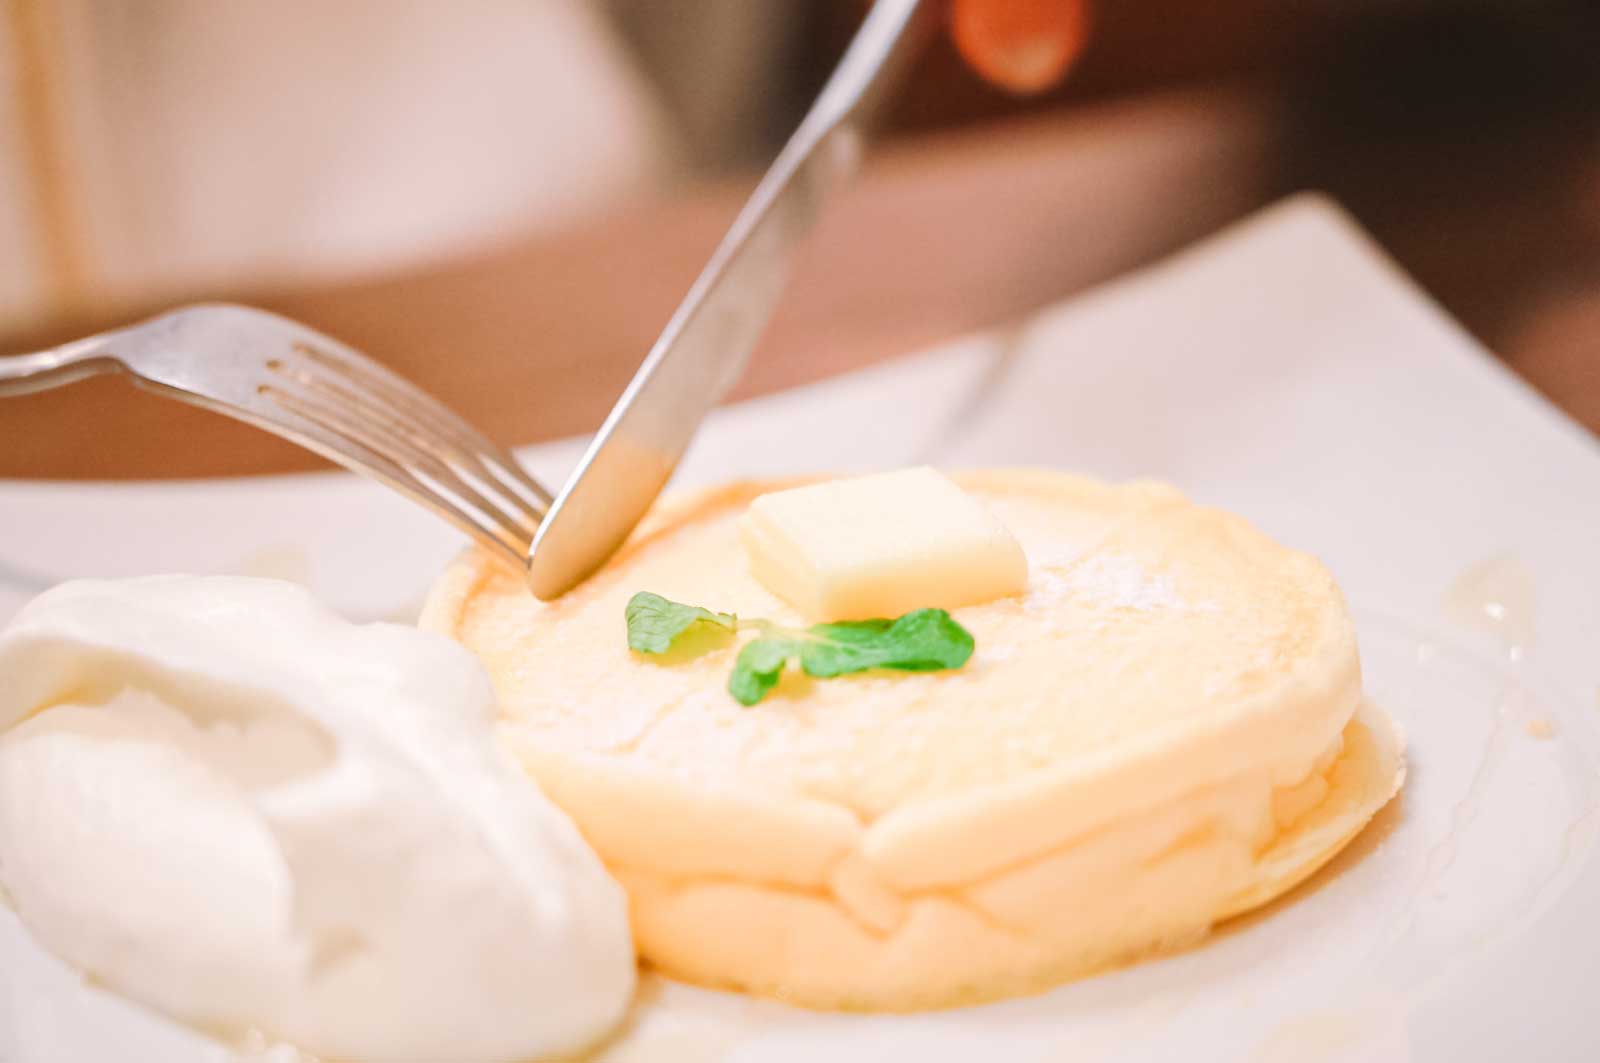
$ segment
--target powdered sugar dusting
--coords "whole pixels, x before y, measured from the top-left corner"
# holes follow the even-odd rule
[[[1187,607],[1170,578],[1163,574],[1149,574],[1136,558],[1115,554],[1091,556],[1065,568],[1042,567],[1035,570],[1031,587],[1023,605],[1030,610],[1046,610],[1070,599],[1105,610],[1128,609],[1141,612]]]

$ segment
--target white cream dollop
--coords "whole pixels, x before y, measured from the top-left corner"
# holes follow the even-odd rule
[[[0,637],[0,880],[24,923],[46,947],[114,989],[198,1027],[226,1034],[256,1028],[319,1055],[368,1061],[509,1061],[573,1051],[595,1040],[622,1016],[634,987],[635,965],[623,894],[569,821],[493,742],[493,686],[471,655],[447,639],[394,624],[347,624],[292,584],[260,579],[178,576],[65,583],[29,603]]]

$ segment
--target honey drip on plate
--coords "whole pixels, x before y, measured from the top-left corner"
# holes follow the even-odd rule
[[[1535,590],[1533,578],[1526,566],[1513,555],[1499,555],[1474,564],[1462,571],[1445,594],[1444,609],[1451,618],[1469,627],[1495,635],[1514,669],[1524,660],[1534,637]],[[1455,860],[1458,839],[1478,815],[1483,795],[1510,745],[1512,722],[1530,728],[1535,718],[1519,673],[1515,672],[1496,699],[1490,731],[1466,791],[1452,809],[1450,829],[1430,853],[1423,875],[1424,888],[1434,888]]]
[[[1513,662],[1521,661],[1535,640],[1535,588],[1532,574],[1520,560],[1511,555],[1499,555],[1470,566],[1457,577],[1445,595],[1445,610],[1451,618],[1467,626],[1496,636]]]

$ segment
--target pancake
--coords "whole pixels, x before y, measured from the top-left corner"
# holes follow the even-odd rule
[[[499,691],[501,738],[577,825],[626,889],[641,957],[670,976],[820,1008],[902,1010],[959,1005],[1020,993],[1199,938],[1217,921],[1275,898],[1327,862],[1396,792],[1404,775],[1400,740],[1390,720],[1364,701],[1354,630],[1338,587],[1317,560],[1277,545],[1236,516],[1194,504],[1161,483],[1114,485],[1047,471],[989,471],[954,476],[1013,532],[1029,559],[1027,593],[951,611],[976,639],[976,654],[959,672],[876,673],[821,680],[787,673],[766,701],[745,709],[724,688],[738,644],[728,640],[701,654],[643,658],[625,648],[623,606],[636,591],[791,625],[804,621],[747,572],[735,523],[753,497],[794,483],[738,483],[663,504],[623,551],[586,585],[550,604],[533,599],[517,573],[476,550],[461,556],[437,583],[422,624],[456,638],[484,662]]]

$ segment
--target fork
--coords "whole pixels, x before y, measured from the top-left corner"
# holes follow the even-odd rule
[[[201,304],[169,312],[127,328],[105,332],[49,350],[0,358],[0,397],[50,389],[104,373],[124,373],[141,388],[233,417],[290,440],[356,472],[377,479],[443,517],[497,555],[525,569],[536,530],[550,508],[552,496],[507,453],[430,395],[371,359],[321,333],[278,315],[238,305]]]

